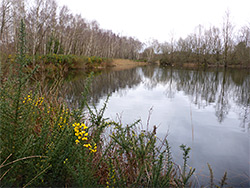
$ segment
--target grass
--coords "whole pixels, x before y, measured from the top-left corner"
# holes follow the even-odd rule
[[[182,144],[180,148],[183,152],[183,166],[181,167],[175,164],[171,155],[171,149],[166,138],[161,142],[156,135],[156,127],[151,130],[140,130],[137,125],[141,121],[137,121],[130,125],[124,125],[118,122],[111,121],[103,117],[108,101],[108,97],[101,110],[90,108],[87,103],[88,89],[87,85],[90,85],[90,78],[86,79],[86,86],[85,91],[82,95],[82,101],[78,108],[70,108],[52,92],[44,94],[39,85],[31,87],[29,83],[32,76],[35,72],[37,68],[27,73],[26,68],[30,63],[25,54],[25,27],[23,22],[21,22],[20,33],[19,52],[16,56],[15,60],[9,68],[7,77],[1,81],[0,108],[0,141],[0,150],[1,154],[0,163],[0,187],[25,187],[29,186],[38,187],[185,187],[192,186],[191,179],[196,169],[188,168],[188,161],[190,148]],[[220,184],[225,185],[226,176]]]
[[[123,70],[134,68],[134,67],[147,65],[149,63],[147,63],[143,61],[136,61],[125,59],[113,59],[111,63],[108,65],[113,66],[112,70],[118,71]]]

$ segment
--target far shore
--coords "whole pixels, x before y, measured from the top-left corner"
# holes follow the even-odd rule
[[[138,66],[144,66],[149,64],[146,62],[137,62],[132,60],[124,59],[113,59],[113,60],[108,66],[108,67],[112,67],[112,70],[117,71],[129,69],[134,68]]]

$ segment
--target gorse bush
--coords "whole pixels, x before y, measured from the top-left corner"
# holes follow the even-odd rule
[[[20,35],[19,52],[12,63],[8,77],[2,80],[1,86],[0,119],[1,159],[0,163],[1,175],[1,186],[27,186],[31,185],[36,186],[63,186],[67,185],[74,186],[80,186],[84,185],[95,186],[97,183],[92,163],[94,155],[97,151],[97,144],[93,140],[101,140],[95,138],[84,123],[81,116],[83,108],[70,111],[63,103],[51,103],[53,96],[44,97],[34,88],[29,88],[29,79],[37,68],[27,74],[26,67],[30,64],[25,53],[25,28],[23,20],[20,27]],[[78,115],[75,111],[79,111]]]
[[[68,55],[52,54],[46,54],[48,55],[36,56],[35,57],[37,61],[38,62],[39,62],[47,64],[51,63],[57,65],[64,64],[68,64],[70,66],[72,64],[76,63],[76,56],[72,55]]]
[[[89,57],[88,56],[88,61],[86,61],[90,64],[94,64],[95,63],[100,64],[108,60],[107,58],[104,58],[93,56]]]
[[[35,55],[24,54],[25,59],[27,68],[28,67],[33,68],[37,65],[39,66],[39,71],[56,73],[54,72],[62,71],[66,72],[70,69],[78,69],[80,68],[93,69],[99,66],[106,66],[105,63],[108,63],[112,61],[111,59],[98,57],[94,56],[89,57],[83,56],[69,55],[57,54]],[[8,66],[9,65],[15,65],[18,60],[18,55],[14,54],[10,54],[5,58],[4,58],[3,63],[7,68]],[[29,69],[26,68],[24,71],[29,72]]]
[[[35,63],[40,65],[45,64],[50,64],[59,65],[68,64],[69,66],[77,62],[77,56],[73,55],[69,55],[55,54],[37,55],[32,56],[32,55],[25,54],[25,58],[27,65],[32,65],[34,61]],[[16,60],[18,56],[14,54],[10,54],[7,59],[8,63],[14,63]]]

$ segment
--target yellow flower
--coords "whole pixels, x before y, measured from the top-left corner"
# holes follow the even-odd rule
[[[79,142],[76,141],[76,143],[77,143],[81,142],[78,140],[89,140],[87,139],[88,133],[85,133],[87,132],[81,129],[86,129],[88,128],[85,124],[81,123],[82,124],[78,123],[74,123],[74,124],[71,125],[74,127],[75,136],[77,136],[77,139]],[[66,119],[63,120],[66,122]],[[88,147],[91,147],[89,144]],[[88,145],[83,146],[85,147]]]
[[[63,163],[65,164],[68,160],[68,158],[66,158]]]
[[[80,142],[77,138],[77,140],[75,140],[76,144],[78,144]]]

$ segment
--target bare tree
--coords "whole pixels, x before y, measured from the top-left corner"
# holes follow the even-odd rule
[[[0,40],[2,44],[3,40],[2,42],[3,38],[4,31],[5,32],[7,32],[8,28],[10,25],[10,23],[9,23],[11,19],[10,11],[11,5],[10,0],[3,0],[0,8],[0,25],[1,23],[0,28]]]
[[[222,30],[223,38],[223,55],[224,67],[227,67],[228,65],[228,57],[230,52],[232,48],[232,38],[234,26],[232,25],[230,16],[230,12],[231,11],[227,10],[223,19],[223,26]]]

